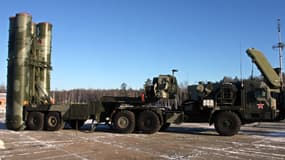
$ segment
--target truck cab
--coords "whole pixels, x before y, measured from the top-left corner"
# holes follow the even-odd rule
[[[206,84],[201,82],[197,85],[188,86],[189,95],[189,99],[183,103],[181,107],[185,114],[185,122],[208,122],[215,125],[216,131],[221,135],[230,136],[238,133],[242,124],[265,121],[278,121],[284,118],[284,89],[282,86],[281,79],[278,75],[278,70],[274,69],[261,52],[255,49],[251,48],[246,51],[248,55],[256,65],[261,72],[262,77],[246,79],[247,80],[229,79],[225,79],[220,82],[213,83],[209,82]]]

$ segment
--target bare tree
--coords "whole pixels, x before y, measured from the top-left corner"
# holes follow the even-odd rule
[[[124,81],[121,85],[122,96],[127,96],[127,85]]]
[[[57,91],[51,91],[54,93],[54,97],[57,104],[77,103],[89,103],[91,102],[100,100],[102,96],[123,96],[121,95],[127,96],[136,97],[140,95],[141,90],[135,90],[131,88],[127,89],[125,87],[125,90],[115,89],[106,90],[102,89],[78,89]]]
[[[179,86],[178,92],[178,96],[180,100],[180,101],[184,101],[188,99],[188,83],[189,85],[188,81],[183,81],[185,82],[181,82]]]
[[[145,86],[151,86],[153,82],[152,81],[149,77],[145,82]]]
[[[3,84],[1,84],[0,87],[0,93],[5,93],[6,91],[6,86]]]

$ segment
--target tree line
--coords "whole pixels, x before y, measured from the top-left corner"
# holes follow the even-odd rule
[[[137,97],[144,93],[144,89],[138,89],[126,88],[128,87],[126,83],[122,83],[120,87],[122,88],[118,89],[82,89],[60,90],[55,90],[51,91],[50,95],[54,98],[56,103],[58,104],[77,103],[87,103],[100,100],[102,96],[120,96]],[[189,83],[186,81],[179,83],[179,87],[177,95],[180,101],[183,101],[189,99],[188,88]],[[233,79],[229,77],[224,77],[223,81],[239,81],[241,80],[236,77]],[[6,93],[6,87],[3,83],[0,86],[0,93]],[[148,78],[144,85],[148,85],[152,84],[152,81]],[[248,79],[258,79],[262,80],[263,79],[262,75],[257,77],[252,77]],[[285,79],[284,73],[283,75],[284,79]]]
[[[51,91],[51,96],[56,100],[54,101],[58,104],[75,103],[87,103],[95,101],[99,101],[103,96],[122,96],[135,97],[139,97],[144,91],[143,89],[139,89],[137,90],[133,89],[129,89],[80,89],[65,90],[57,91]],[[183,98],[181,99],[186,99],[188,94],[187,93],[187,87],[184,87],[184,86],[179,88],[178,93],[178,97]]]
[[[93,101],[97,101],[101,99],[101,97],[106,96],[122,96],[137,97],[144,91],[140,90],[126,89],[127,90],[117,89],[72,89],[72,90],[52,91],[51,90],[51,95],[55,100],[57,104],[76,103],[88,103]]]

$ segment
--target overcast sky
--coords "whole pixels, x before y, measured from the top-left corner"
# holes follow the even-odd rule
[[[9,17],[19,12],[27,12],[31,14],[34,22],[49,22],[53,24],[52,61],[53,68],[51,85],[52,89],[93,88],[119,88],[124,81],[131,88],[141,88],[146,79],[162,74],[170,74],[173,68],[178,69],[177,77],[179,82],[197,83],[199,81],[216,81],[221,79],[225,76],[235,77],[240,75],[240,51],[242,51],[243,74],[248,77],[251,72],[251,60],[244,54],[247,48],[253,47],[262,50],[273,66],[278,66],[278,51],[272,49],[272,45],[277,44],[277,28],[276,19],[281,18],[281,29],[285,34],[285,0],[279,0],[190,0],[49,0],[45,1],[31,0],[0,0],[0,83],[6,85]],[[256,68],[254,74],[259,74]]]

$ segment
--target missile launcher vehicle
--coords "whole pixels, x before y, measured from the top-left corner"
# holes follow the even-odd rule
[[[176,94],[176,88],[168,88],[167,84],[161,84],[168,80],[172,80],[173,86],[177,86],[176,79],[169,76],[160,76],[157,80],[156,87],[150,89],[149,93],[156,94],[155,96],[147,94],[146,97],[137,98],[123,97],[103,97],[101,102],[93,102],[89,104],[54,104],[54,101],[50,94],[50,76],[51,64],[52,24],[45,22],[35,24],[32,20],[32,16],[26,13],[19,13],[14,17],[10,17],[9,43],[7,85],[7,100],[6,125],[8,129],[15,130],[29,129],[34,130],[44,130],[54,131],[63,127],[66,121],[73,128],[80,128],[87,119],[95,119],[100,122],[105,121],[113,124],[116,131],[124,133],[128,133],[133,132],[135,127],[143,132],[150,133],[154,133],[160,129],[162,122],[172,123],[177,119],[183,120],[181,112],[170,112],[164,104],[156,105],[151,104],[161,99],[166,99],[169,103],[173,98],[173,94]],[[108,116],[103,116],[111,114],[112,121],[108,122]],[[116,108],[115,112],[111,108]],[[140,121],[143,123],[138,123]]]
[[[175,69],[172,75],[160,75],[154,78],[151,83],[145,85],[144,93],[137,97],[112,97],[108,96],[104,97],[99,101],[95,101],[88,104],[55,104],[53,99],[50,94],[51,49],[52,39],[52,25],[46,22],[35,24],[32,20],[31,14],[23,13],[19,13],[14,17],[10,17],[9,42],[7,86],[6,124],[7,128],[13,130],[21,130],[25,129],[54,131],[62,128],[66,121],[73,129],[79,129],[87,119],[93,119],[94,122],[110,124],[116,132],[125,133],[139,132],[140,133],[154,133],[160,130],[164,130],[173,123],[178,124],[184,122],[207,122],[214,125],[216,130],[220,135],[229,136],[237,134],[242,124],[265,121],[277,121],[285,119],[284,89],[282,80],[278,75],[280,70],[273,68],[261,52],[251,48],[246,51],[248,55],[257,66],[263,75],[263,79],[253,79],[230,81],[224,81],[217,83],[212,83],[193,85],[188,87],[188,100],[180,102],[178,95],[178,86],[176,78],[174,75]]]

